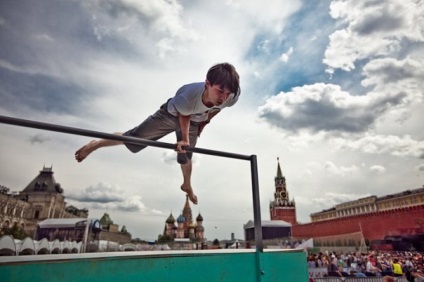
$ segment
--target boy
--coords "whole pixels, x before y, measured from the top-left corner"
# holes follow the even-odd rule
[[[160,109],[150,116],[138,126],[124,133],[117,132],[116,135],[129,136],[152,140],[157,140],[172,132],[176,133],[177,140],[176,149],[178,153],[177,160],[181,167],[183,178],[183,183],[180,189],[185,192],[194,204],[198,203],[197,196],[195,195],[191,186],[192,159],[192,153],[184,151],[183,146],[189,146],[194,147],[205,125],[223,108],[233,106],[238,100],[240,93],[239,76],[233,65],[226,63],[222,63],[213,66],[208,70],[205,82],[192,83],[183,86],[177,91],[176,95],[160,107]],[[95,150],[103,147],[124,144],[131,152],[135,153],[145,148],[147,146],[130,144],[119,141],[103,139],[99,140],[93,140],[75,152],[75,159],[79,162],[83,161],[87,156]]]

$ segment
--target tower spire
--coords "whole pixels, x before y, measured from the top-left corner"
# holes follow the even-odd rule
[[[276,178],[283,178],[283,176],[280,165],[279,161],[279,157],[277,157],[278,166],[277,167],[277,174]]]

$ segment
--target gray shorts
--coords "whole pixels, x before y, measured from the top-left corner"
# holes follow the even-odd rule
[[[182,140],[182,134],[180,129],[178,117],[174,116],[166,111],[164,107],[161,108],[136,127],[122,134],[125,136],[137,137],[155,141],[167,135],[172,132],[176,133],[177,142]],[[190,146],[193,147],[197,144],[199,123],[194,122],[190,122],[189,138]],[[192,159],[192,152],[188,152],[186,153],[177,153],[177,159],[178,163],[183,164],[189,162],[187,161]],[[136,153],[145,148],[145,145],[137,145],[128,143],[124,143],[125,145],[131,152]]]

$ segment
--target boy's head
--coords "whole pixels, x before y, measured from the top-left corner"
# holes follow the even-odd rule
[[[221,63],[213,66],[208,70],[206,78],[209,82],[211,86],[216,84],[219,85],[223,88],[227,88],[236,96],[240,95],[239,76],[234,67],[234,66],[228,63]]]

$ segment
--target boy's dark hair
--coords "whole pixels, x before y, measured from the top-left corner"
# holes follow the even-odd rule
[[[236,98],[240,93],[239,76],[233,65],[226,63],[221,63],[213,66],[208,70],[206,78],[212,86],[213,85],[217,84],[223,87],[227,87],[231,92],[235,94]]]

